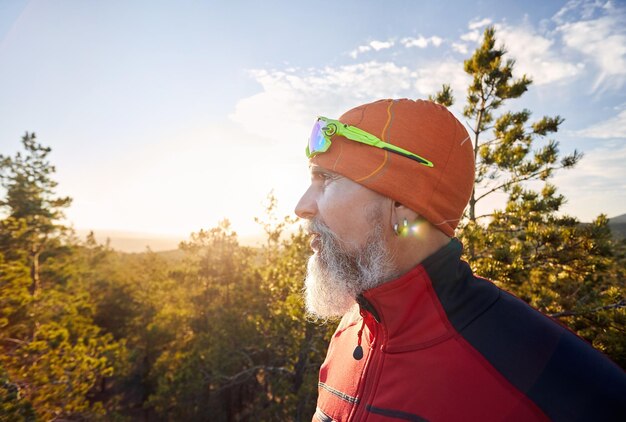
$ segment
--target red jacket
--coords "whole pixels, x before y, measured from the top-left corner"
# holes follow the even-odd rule
[[[626,376],[622,370],[571,332],[486,280],[475,277],[466,263],[460,260],[461,244],[455,239],[404,276],[365,292],[359,299],[359,305],[345,315],[331,341],[325,361],[320,370],[318,406],[313,421],[520,421],[559,420],[626,420]],[[352,356],[360,341],[363,352],[362,358]]]

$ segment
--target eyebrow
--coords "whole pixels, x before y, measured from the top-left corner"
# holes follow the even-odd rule
[[[331,176],[339,176],[339,174],[322,167],[317,165],[310,164],[309,167],[311,174],[327,174]]]

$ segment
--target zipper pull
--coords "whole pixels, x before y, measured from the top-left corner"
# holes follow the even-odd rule
[[[353,353],[353,358],[358,361],[359,359],[360,361],[363,357],[363,349],[361,345],[357,345],[354,350]]]
[[[362,335],[365,324],[365,320],[363,317],[362,324],[362,325],[357,335],[357,345],[354,350],[353,353],[353,358],[358,361],[362,359],[364,354],[363,349],[361,345]]]

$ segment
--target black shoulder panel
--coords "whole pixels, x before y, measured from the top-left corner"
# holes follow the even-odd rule
[[[473,276],[468,265],[460,260],[450,259],[453,248],[449,245],[448,259],[443,259],[442,254],[438,253],[439,259],[423,262],[436,293],[451,323],[464,339],[486,358],[512,385],[525,394],[553,420],[626,420],[626,373],[586,342],[556,322],[534,309],[518,298],[498,288],[489,281]]]

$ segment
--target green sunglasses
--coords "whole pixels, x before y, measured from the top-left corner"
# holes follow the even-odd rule
[[[389,151],[413,160],[428,167],[434,167],[432,162],[418,155],[383,141],[377,137],[354,126],[348,125],[336,120],[326,118],[320,116],[314,125],[310,136],[306,150],[307,157],[311,158],[328,150],[331,144],[331,137],[336,134],[344,137],[350,140]]]

